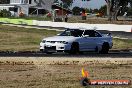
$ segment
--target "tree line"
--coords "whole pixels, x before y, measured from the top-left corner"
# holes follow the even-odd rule
[[[131,13],[132,11],[132,0],[105,0],[106,4],[106,6],[100,8],[99,10],[100,12],[100,9],[106,12],[103,13],[106,14],[107,14],[108,18],[108,20],[119,20],[116,18],[120,15],[126,13],[124,12],[128,12]],[[79,14],[80,10],[81,9],[83,8],[77,7],[76,7],[72,9],[74,15],[75,14]],[[63,2],[64,3],[68,5],[69,6],[74,2],[72,1],[76,1],[74,0],[62,0]],[[81,0],[86,2],[87,1],[92,1],[90,0]],[[97,12],[97,9],[93,9],[96,10]]]

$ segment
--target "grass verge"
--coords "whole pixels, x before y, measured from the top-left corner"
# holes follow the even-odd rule
[[[3,51],[11,50],[16,51],[31,50],[38,50],[39,48],[39,44],[41,40],[45,37],[47,37],[52,36],[57,34],[59,32],[53,31],[51,31],[43,29],[26,28],[15,27],[0,25],[0,50]]]

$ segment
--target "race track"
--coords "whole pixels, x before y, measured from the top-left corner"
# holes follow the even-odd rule
[[[111,51],[107,54],[100,54],[93,52],[86,52],[82,54],[70,55],[71,54],[61,53],[47,54],[39,52],[40,51],[36,52],[34,51],[30,52],[28,51],[26,52],[0,52],[0,57],[59,57],[57,58],[62,57],[72,57],[79,58],[77,57],[83,58],[92,57],[99,58],[97,57],[103,58],[107,57],[110,58],[108,57],[113,58],[132,58],[132,51]]]

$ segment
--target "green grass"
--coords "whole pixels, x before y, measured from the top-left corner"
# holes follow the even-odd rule
[[[39,44],[44,37],[47,37],[52,36],[57,34],[59,32],[53,31],[51,31],[43,29],[38,29],[28,28],[24,28],[12,27],[8,26],[0,25],[0,50],[4,51],[9,50],[17,51],[26,50],[38,50],[39,48]]]
[[[114,38],[113,41],[113,49],[124,49],[129,50],[127,49],[132,49],[132,40],[130,39],[122,39]]]
[[[51,36],[53,36],[59,33],[60,32],[55,31],[51,31],[44,29],[27,28],[14,27],[2,25],[0,25],[0,50],[3,51],[13,51],[11,50],[16,51],[24,51],[22,50],[27,51],[35,51],[33,50],[38,51],[39,49],[39,44],[43,38]],[[115,38],[114,40],[113,38],[113,49],[132,49],[132,40],[120,39]]]
[[[39,17],[21,17],[23,18],[17,17],[10,17],[10,19],[20,19],[33,20],[46,21],[51,21],[53,19],[45,16],[41,17],[37,16]]]

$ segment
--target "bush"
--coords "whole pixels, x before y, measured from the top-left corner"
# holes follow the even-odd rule
[[[82,15],[79,13],[83,10],[79,7],[75,7],[72,9],[73,15]]]
[[[0,17],[10,17],[11,15],[10,11],[8,11],[5,9],[4,9],[0,11]]]

